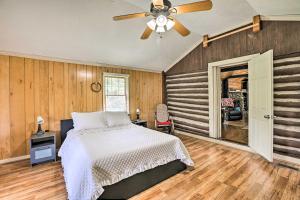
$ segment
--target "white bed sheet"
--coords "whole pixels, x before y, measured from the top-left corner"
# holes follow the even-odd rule
[[[78,131],[70,130],[66,139],[62,145],[58,154],[62,159],[62,163],[68,196],[69,200],[84,200],[97,199],[104,191],[103,186],[110,185],[141,172],[163,165],[178,159],[189,166],[193,166],[194,164],[180,139],[174,136],[131,124],[126,126],[111,128],[83,130]]]

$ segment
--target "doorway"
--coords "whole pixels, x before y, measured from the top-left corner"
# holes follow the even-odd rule
[[[222,141],[222,111],[221,113],[222,105],[222,83],[221,79],[222,69],[226,69],[229,66],[235,66],[235,67],[248,65],[248,75],[247,79],[248,84],[247,89],[247,112],[241,118],[248,119],[247,123],[249,127],[243,126],[244,129],[248,128],[248,142],[249,148],[269,161],[272,162],[273,158],[273,117],[274,119],[273,110],[273,50],[270,50],[262,54],[257,54],[235,58],[211,63],[208,64],[208,75],[209,97],[209,136]],[[233,143],[238,148],[242,149],[246,146],[234,143]],[[233,109],[235,106],[233,103]],[[227,141],[222,143],[228,143]],[[240,107],[241,105],[236,106]]]
[[[248,64],[245,65],[222,68],[220,73],[221,83],[220,90],[221,88],[221,110],[220,108],[221,116],[221,135],[220,139],[238,143],[244,145],[248,145]]]

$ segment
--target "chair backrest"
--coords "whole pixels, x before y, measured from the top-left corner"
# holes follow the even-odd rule
[[[169,112],[168,114],[167,106],[164,104],[159,104],[158,106],[157,104],[156,115],[156,120],[160,122],[165,122],[169,120]]]

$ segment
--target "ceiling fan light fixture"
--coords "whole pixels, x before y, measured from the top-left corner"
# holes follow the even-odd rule
[[[166,28],[162,26],[157,26],[155,31],[158,33],[163,33],[167,30],[164,29]]]
[[[160,15],[156,18],[156,22],[157,26],[158,26],[162,27],[166,25],[168,21],[167,17],[163,15]]]
[[[156,23],[155,19],[153,19],[147,23],[147,25],[151,30],[155,30],[156,28]]]

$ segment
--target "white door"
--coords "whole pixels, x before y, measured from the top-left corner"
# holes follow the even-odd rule
[[[271,50],[250,60],[248,64],[249,72],[249,146],[255,151],[266,159],[271,162],[273,161],[273,50]]]

